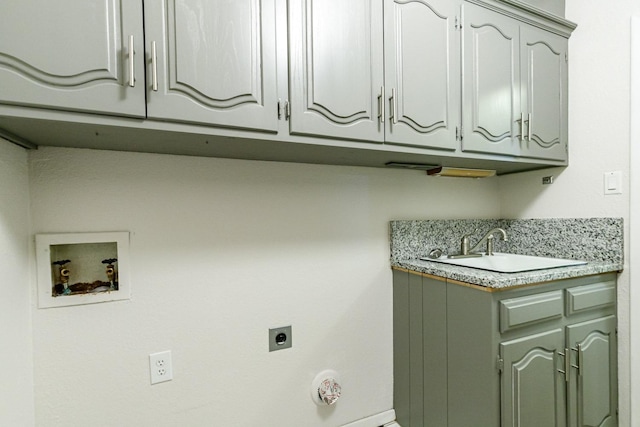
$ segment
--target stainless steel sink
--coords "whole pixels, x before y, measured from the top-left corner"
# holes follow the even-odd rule
[[[445,256],[439,258],[433,259],[425,257],[423,260],[447,264],[474,268],[496,272],[509,273],[514,273],[538,270],[588,264],[587,261],[563,259],[501,253],[495,253],[491,256],[487,256],[464,258],[448,258]]]

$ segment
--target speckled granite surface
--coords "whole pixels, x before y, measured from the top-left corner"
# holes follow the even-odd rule
[[[457,220],[412,220],[390,221],[391,260],[392,266],[492,288],[502,288],[617,271],[621,271],[623,267],[623,222],[621,218],[573,218],[567,219],[545,219],[487,220],[479,219]],[[472,247],[489,229],[501,226],[507,233],[509,242],[495,241],[495,251],[518,254],[582,260],[589,261],[586,265],[518,273],[499,273],[418,260],[434,248],[441,248],[446,255],[460,253],[460,239],[463,234],[479,230],[470,239]]]

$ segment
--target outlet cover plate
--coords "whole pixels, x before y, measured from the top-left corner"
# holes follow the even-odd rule
[[[161,352],[155,353],[149,355],[149,363],[151,384],[169,381],[173,379],[171,351],[165,351]]]
[[[284,327],[269,329],[269,352],[285,349],[292,347],[292,326],[286,326]]]

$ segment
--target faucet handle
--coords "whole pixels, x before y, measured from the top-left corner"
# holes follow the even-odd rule
[[[478,232],[479,230],[476,228],[474,231],[463,235],[461,239],[461,255],[468,255],[470,250],[468,249],[470,248],[469,237]]]

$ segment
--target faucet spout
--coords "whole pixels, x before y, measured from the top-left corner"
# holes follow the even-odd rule
[[[474,252],[485,240],[487,245],[486,250],[486,255],[493,256],[493,245],[494,241],[493,241],[495,233],[500,233],[500,237],[502,241],[508,241],[507,233],[504,229],[497,227],[487,232],[468,252]]]

